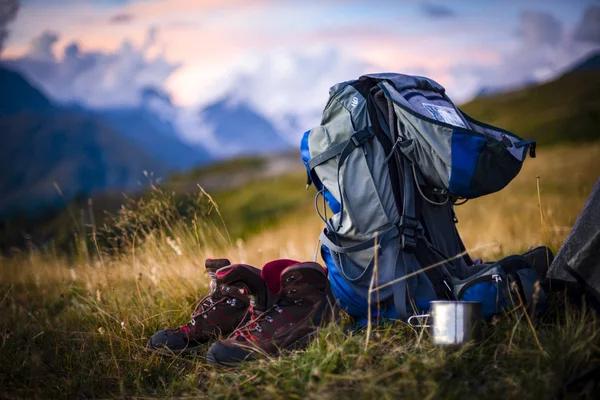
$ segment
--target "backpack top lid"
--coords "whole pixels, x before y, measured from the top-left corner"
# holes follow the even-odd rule
[[[518,174],[529,149],[531,157],[535,157],[535,140],[524,140],[513,133],[471,118],[457,107],[447,95],[443,86],[432,80],[424,77],[399,74],[385,73],[365,75],[359,79],[372,79],[377,81],[388,102],[388,107],[393,110],[398,122],[398,138],[405,143],[399,148],[403,153],[421,173],[426,183],[433,187],[461,198],[475,198],[501,190]]]

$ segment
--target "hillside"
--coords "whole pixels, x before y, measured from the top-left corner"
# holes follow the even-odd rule
[[[0,149],[0,163],[3,173],[0,179],[0,190],[2,194],[0,201],[0,210],[4,213],[17,209],[30,211],[42,206],[51,206],[61,202],[61,197],[54,186],[55,182],[61,189],[66,200],[70,199],[77,195],[87,195],[110,189],[125,189],[130,190],[138,188],[138,182],[144,180],[143,171],[146,170],[161,174],[167,171],[165,167],[134,146],[120,138],[118,134],[100,120],[93,118],[67,112],[56,112],[51,114],[25,113],[0,118],[0,139],[4,145]]]
[[[513,132],[526,139],[534,139],[540,144],[577,143],[600,140],[600,71],[596,70],[573,71],[553,81],[540,85],[526,88],[516,91],[476,99],[462,106],[462,110],[472,117]]]
[[[0,142],[0,167],[2,171],[0,178],[0,218],[18,210],[29,213],[46,207],[54,207],[79,195],[89,195],[109,189],[133,190],[139,187],[138,182],[144,180],[143,170],[151,171],[159,175],[166,174],[168,168],[141,149],[125,139],[102,119],[96,116],[55,106],[44,94],[16,73],[0,67],[0,100]],[[57,192],[54,182],[62,189],[62,195]]]
[[[218,204],[228,229],[233,236],[246,237],[276,222],[276,219],[311,203],[314,196],[314,192],[305,190],[305,173],[298,154],[293,152],[263,157],[259,156],[249,156],[220,162],[207,166],[199,167],[191,171],[178,173],[161,183],[158,187],[166,193],[173,194],[182,208],[186,208],[189,200],[185,194],[200,192],[199,186],[210,193]],[[37,246],[43,247],[49,243],[67,249],[72,242],[73,233],[82,231],[93,222],[98,225],[102,225],[109,214],[117,214],[122,205],[127,200],[119,190],[109,190],[91,196],[78,196],[63,210],[49,210],[42,215],[30,218],[25,214],[16,214],[6,221],[0,223],[0,253],[12,247],[21,247],[28,241]],[[128,197],[135,199],[152,197],[155,193],[151,190],[134,194],[129,192]],[[81,217],[74,220],[73,215]]]

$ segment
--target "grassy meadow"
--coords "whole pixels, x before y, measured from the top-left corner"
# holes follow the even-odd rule
[[[594,314],[570,306],[562,293],[553,294],[549,313],[531,324],[516,310],[485,327],[484,340],[453,350],[434,348],[426,332],[398,322],[375,328],[368,337],[365,331],[350,332],[340,325],[328,326],[307,350],[230,369],[213,368],[205,363],[203,350],[193,356],[161,357],[145,351],[146,342],[155,331],[185,323],[197,300],[208,291],[208,278],[202,269],[205,257],[224,256],[259,267],[273,258],[313,259],[321,224],[313,209],[314,188],[304,191],[304,174],[298,173],[247,182],[241,188],[224,190],[211,197],[198,189],[192,203],[198,211],[182,218],[170,195],[157,187],[142,207],[131,203],[109,229],[91,224],[76,237],[75,253],[68,257],[57,251],[31,249],[0,259],[0,398],[45,398],[49,397],[138,398],[160,397],[199,398],[357,398],[517,398],[594,397],[595,383],[575,379],[590,367],[600,365],[600,322]],[[528,159],[520,175],[502,192],[458,206],[459,230],[473,256],[493,259],[545,243],[557,251],[576,218],[600,173],[600,143],[565,147],[539,148],[537,159]],[[117,252],[106,248],[104,234],[127,238],[126,250]]]

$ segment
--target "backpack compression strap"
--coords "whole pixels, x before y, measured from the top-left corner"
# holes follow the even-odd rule
[[[346,141],[340,143],[333,146],[309,160],[307,164],[310,171],[311,171],[317,166],[339,155],[345,159],[339,161],[340,165],[351,152],[358,147],[361,147],[363,144],[374,136],[370,129],[366,128],[357,132],[351,136],[351,138]]]

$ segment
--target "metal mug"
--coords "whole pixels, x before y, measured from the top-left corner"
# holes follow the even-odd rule
[[[454,346],[461,345],[476,338],[477,336],[482,318],[481,309],[481,302],[469,301],[432,301],[430,304],[430,314],[426,314],[413,316],[408,319],[409,325],[416,327],[431,328],[433,343],[440,346]],[[412,319],[432,318],[432,323],[423,325],[413,325]]]

